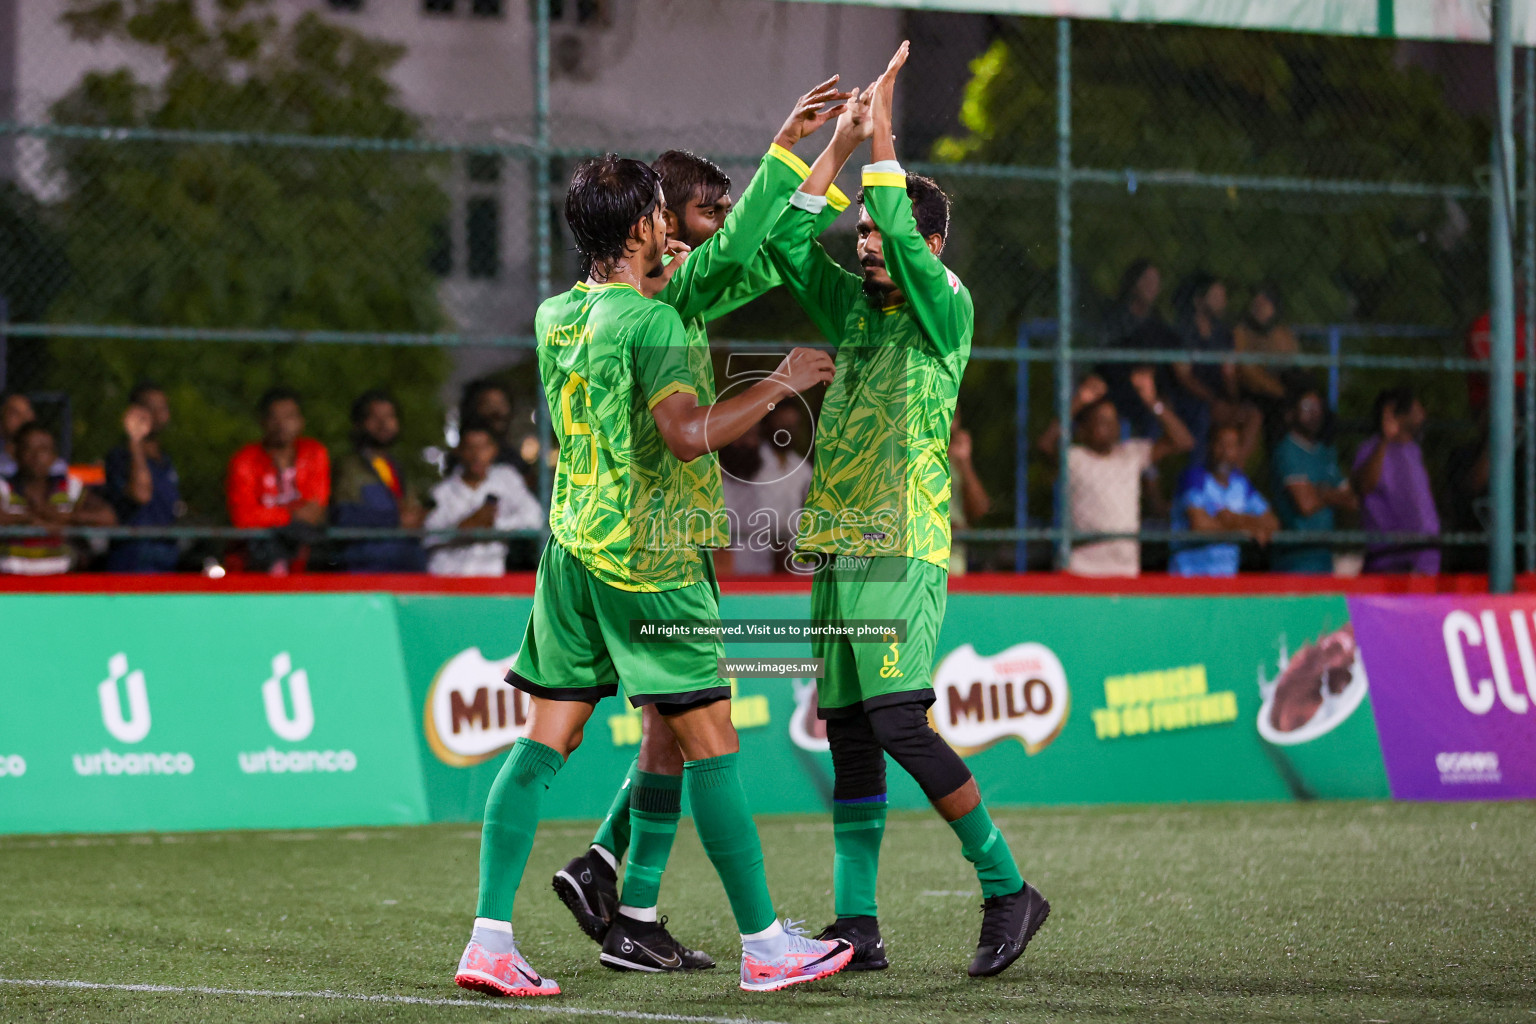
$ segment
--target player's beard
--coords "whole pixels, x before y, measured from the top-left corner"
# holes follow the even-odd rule
[[[882,258],[878,263],[863,263],[861,258],[858,265],[863,271],[863,288],[868,298],[880,300],[895,290],[895,282],[879,280],[870,274],[871,270],[885,270],[885,262]]]
[[[644,259],[644,265],[643,276],[649,276],[657,273],[663,268],[663,260],[666,250],[667,235],[662,232],[654,234],[642,255]]]
[[[895,290],[894,284],[880,281],[866,273],[862,281],[863,290],[868,298],[878,301],[882,300]]]

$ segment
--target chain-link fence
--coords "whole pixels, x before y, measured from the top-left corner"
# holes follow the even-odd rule
[[[970,569],[1103,571],[1349,568],[1371,547],[1370,567],[1478,569],[1486,565],[1486,334],[1491,83],[1487,47],[1181,27],[889,11],[889,36],[917,42],[898,103],[898,147],[907,168],[934,176],[954,199],[946,261],[974,294],[977,334],[961,393],[954,521]],[[353,458],[352,400],[371,387],[392,392],[403,424],[395,454],[405,487],[426,495],[452,457],[461,421],[490,415],[501,453],[535,495],[547,498],[554,441],[530,356],[532,314],[541,290],[560,290],[577,272],[559,208],[571,167],[604,144],[647,156],[676,142],[606,123],[600,109],[551,112],[547,89],[531,89],[533,107],[473,121],[412,113],[412,96],[384,85],[398,48],[369,40],[321,10],[239,32],[144,35],[105,4],[73,2],[75,31],[137,50],[139,71],[86,71],[62,98],[20,98],[2,136],[10,180],[0,193],[0,285],[6,304],[2,389],[23,395],[88,485],[123,490],[123,410],[136,383],[154,381],[173,416],[159,441],[175,459],[182,505],[151,523],[118,496],[116,526],[75,527],[86,543],[79,565],[101,564],[107,538],[137,530],[175,537],[180,567],[205,566],[271,533],[233,527],[227,490],[231,456],[260,435],[255,404],[274,385],[298,391],[308,432],[330,448],[333,466]],[[712,325],[719,371],[729,350],[816,337],[782,288]],[[619,19],[616,3],[493,6],[497,17],[529,20],[534,75],[549,62],[547,19]],[[679,132],[678,143],[712,154],[741,187],[752,172],[751,132],[741,125]],[[365,535],[322,519],[303,537],[313,565],[345,565],[347,545]],[[731,23],[698,80],[728,90]],[[852,264],[851,215],[823,239],[836,257]],[[1378,394],[1407,386],[1386,403],[1394,442],[1371,459],[1383,423]],[[511,563],[529,565],[538,530],[501,533],[524,541]],[[400,518],[379,537],[422,535]],[[1526,417],[1520,472],[1532,449]],[[1532,513],[1521,485],[1520,525]],[[1309,393],[1321,409],[1299,416]]]

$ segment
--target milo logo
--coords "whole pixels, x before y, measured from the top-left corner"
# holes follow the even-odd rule
[[[1064,669],[1055,654],[1042,644],[1031,642],[1015,645],[996,655],[982,656],[969,643],[949,653],[936,669],[933,682],[936,699],[930,714],[937,732],[962,755],[970,755],[1011,736],[1019,741],[1033,755],[1054,741],[1064,725],[1070,705],[1070,694]]]
[[[528,696],[503,681],[516,656],[496,661],[487,660],[477,646],[456,654],[440,668],[427,694],[424,711],[424,731],[430,747],[440,761],[460,768],[486,762],[526,734],[529,705]]]
[[[815,752],[826,752],[830,750],[825,720],[819,719],[816,683],[814,679],[795,678],[791,680],[795,699],[796,707],[789,724],[789,735],[792,742],[800,749]]]

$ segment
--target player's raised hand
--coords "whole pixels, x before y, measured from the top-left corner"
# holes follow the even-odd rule
[[[886,69],[873,86],[874,95],[872,109],[877,131],[882,125],[887,133],[892,122],[892,111],[894,100],[894,91],[897,74],[906,61],[910,51],[910,42],[904,40],[900,45],[888,64]]]
[[[839,75],[835,75],[799,97],[793,110],[775,138],[775,143],[787,149],[793,147],[795,143],[816,131],[830,119],[841,114],[845,108],[845,102],[854,94],[838,90]]]
[[[816,349],[802,347],[793,349],[776,370],[773,376],[783,380],[793,393],[802,393],[819,384],[830,383],[834,376],[834,362],[826,352]]]
[[[851,149],[870,137],[873,131],[871,108],[873,97],[873,87],[861,91],[857,88],[851,93],[843,111],[839,116],[835,130],[835,137],[838,142]]]

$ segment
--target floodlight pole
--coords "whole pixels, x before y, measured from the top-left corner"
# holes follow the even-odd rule
[[[534,84],[536,155],[535,206],[537,250],[537,289],[540,302],[551,293],[551,243],[549,219],[550,191],[549,183],[551,134],[550,123],[550,21],[548,0],[537,0],[533,3],[535,35],[535,79]]]
[[[534,68],[535,130],[537,146],[535,162],[534,211],[536,236],[537,298],[540,302],[551,293],[550,169],[551,164],[550,43],[550,13],[548,0],[534,0],[535,54]],[[538,474],[539,498],[544,508],[550,508],[553,480],[549,456],[554,450],[550,417],[544,402],[537,399],[534,404],[539,439]],[[542,528],[548,534],[548,521],[546,516]]]
[[[1065,571],[1070,563],[1072,505],[1070,497],[1069,454],[1073,431],[1071,404],[1073,386],[1071,360],[1073,321],[1071,194],[1072,176],[1071,147],[1071,19],[1058,18],[1057,110],[1058,316],[1055,358],[1056,411],[1059,425],[1056,507],[1059,532],[1056,559],[1058,569]]]
[[[1490,193],[1491,362],[1490,367],[1490,493],[1492,516],[1490,535],[1489,586],[1492,593],[1510,593],[1513,589],[1514,565],[1514,405],[1515,399],[1513,266],[1511,228],[1513,205],[1511,189],[1514,181],[1512,120],[1513,68],[1510,0],[1492,0],[1491,21],[1496,79],[1496,115],[1492,146]]]
[[[1524,232],[1524,294],[1523,299],[1524,393],[1524,519],[1523,523],[1525,556],[1524,568],[1527,573],[1536,572],[1536,48],[1526,47],[1524,54],[1524,181],[1525,203]]]

